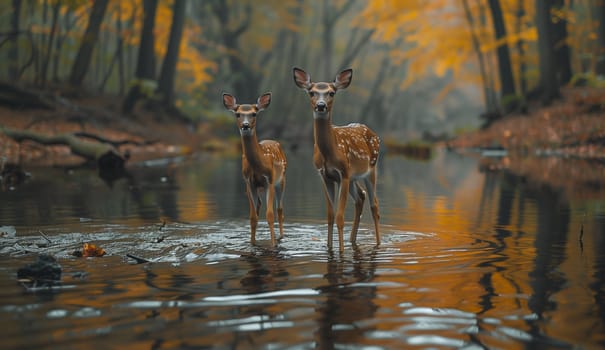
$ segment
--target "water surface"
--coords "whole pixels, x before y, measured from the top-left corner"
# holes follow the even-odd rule
[[[263,213],[257,234],[258,246],[249,245],[248,211],[239,160],[210,156],[143,164],[131,167],[129,177],[107,184],[89,170],[29,169],[33,178],[16,189],[0,193],[0,224],[7,233],[0,240],[0,335],[6,348],[213,348],[220,349],[409,348],[520,349],[531,348],[600,348],[605,346],[605,195],[602,184],[593,184],[594,192],[588,198],[501,172],[481,171],[476,159],[439,151],[429,162],[387,156],[380,161],[378,192],[381,209],[382,246],[375,247],[372,219],[366,204],[357,245],[347,244],[343,254],[327,252],[324,195],[308,154],[290,153],[285,199],[285,238],[272,250]],[[52,253],[63,268],[62,284],[51,290],[29,291],[16,281],[16,269],[35,260],[38,253]],[[77,258],[71,255],[86,241],[103,247],[109,253],[101,258]],[[126,254],[145,258],[151,262],[138,264]],[[346,229],[350,228],[352,208],[348,203]]]

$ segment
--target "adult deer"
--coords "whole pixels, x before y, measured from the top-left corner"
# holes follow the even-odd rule
[[[327,206],[328,230],[328,248],[332,250],[332,238],[333,226],[335,218],[339,236],[340,251],[344,250],[343,240],[344,214],[348,192],[355,201],[355,209],[354,220],[351,232],[350,241],[355,243],[364,201],[367,193],[370,203],[375,228],[376,244],[380,244],[378,200],[376,196],[376,166],[379,154],[380,138],[364,124],[354,123],[344,126],[333,126],[332,121],[332,108],[336,92],[349,86],[352,79],[352,69],[346,69],[339,73],[333,82],[312,82],[309,74],[303,70],[295,67],[293,73],[295,84],[308,93],[313,110],[314,124],[314,145],[313,162],[323,181]],[[334,209],[337,204],[335,217]]]
[[[229,110],[235,113],[238,128],[240,133],[242,146],[242,172],[246,187],[250,210],[251,243],[255,244],[256,231],[261,204],[261,193],[266,192],[266,218],[269,226],[271,237],[271,243],[274,247],[276,243],[274,228],[274,201],[276,201],[280,238],[283,238],[283,206],[282,202],[286,179],[285,174],[287,163],[285,155],[279,143],[273,140],[265,140],[258,142],[256,131],[256,115],[269,106],[271,99],[271,93],[265,93],[259,97],[256,104],[237,104],[234,96],[223,92],[223,104]]]

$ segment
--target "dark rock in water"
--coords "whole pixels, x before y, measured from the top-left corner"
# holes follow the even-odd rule
[[[61,267],[53,256],[44,254],[38,256],[38,261],[20,268],[17,272],[17,277],[20,279],[29,279],[38,286],[45,285],[54,285],[59,283],[61,279],[62,268]]]
[[[9,189],[21,184],[31,175],[27,172],[23,171],[20,165],[12,163],[4,163],[4,161],[0,161],[0,185],[4,190]]]

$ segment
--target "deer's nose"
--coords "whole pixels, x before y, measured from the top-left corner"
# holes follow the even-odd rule
[[[316,105],[317,110],[321,112],[325,110],[326,108],[326,103],[323,101],[318,101]]]
[[[247,122],[243,122],[241,126],[242,130],[249,130],[250,128],[250,124]]]

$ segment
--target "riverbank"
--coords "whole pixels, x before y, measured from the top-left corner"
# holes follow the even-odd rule
[[[555,102],[549,106],[532,106],[528,114],[516,114],[508,116],[494,123],[484,130],[479,130],[459,136],[452,140],[447,142],[447,147],[461,151],[476,149],[503,149],[510,153],[520,155],[549,155],[590,159],[605,159],[605,89],[576,87],[562,89],[562,99]]]
[[[53,110],[33,109],[19,109],[0,107],[0,126],[36,132],[47,135],[71,133],[85,133],[99,136],[119,143],[116,150],[123,154],[127,153],[132,161],[189,154],[203,150],[217,150],[232,146],[232,142],[215,137],[207,123],[194,124],[139,109],[133,115],[125,116],[120,113],[118,99],[110,97],[96,97],[74,101]],[[479,149],[506,151],[508,161],[525,156],[552,156],[571,158],[605,160],[605,89],[575,87],[562,90],[563,98],[549,106],[533,106],[527,114],[511,115],[494,123],[488,128],[460,135],[446,143],[447,148],[463,153]],[[51,146],[28,141],[18,143],[0,132],[0,154],[7,163],[46,165],[68,165],[82,162],[81,157],[73,155],[68,147],[59,145]],[[395,150],[384,140],[388,151]],[[496,167],[506,167],[505,163]]]
[[[181,120],[175,121],[164,115],[156,115],[152,112],[141,110],[127,117],[121,114],[115,97],[96,97],[69,102],[64,106],[58,106],[52,110],[44,109],[19,109],[0,107],[0,126],[17,130],[27,130],[42,135],[50,136],[72,134],[81,134],[92,135],[114,143],[117,151],[121,154],[127,154],[130,161],[135,161],[188,154],[204,147],[203,143],[210,139],[197,129],[196,125]],[[62,145],[43,145],[28,140],[17,142],[0,132],[0,155],[5,163],[48,166],[67,166],[81,164],[85,159],[73,154],[69,147]],[[92,137],[83,137],[84,142],[99,143]]]
[[[479,166],[482,171],[508,172],[538,186],[546,185],[563,193],[569,199],[577,199],[588,200],[602,198],[605,185],[605,89],[570,88],[562,91],[564,98],[546,107],[535,106],[528,114],[512,115],[494,123],[488,128],[461,135],[446,143],[447,148],[455,152],[479,157]]]

